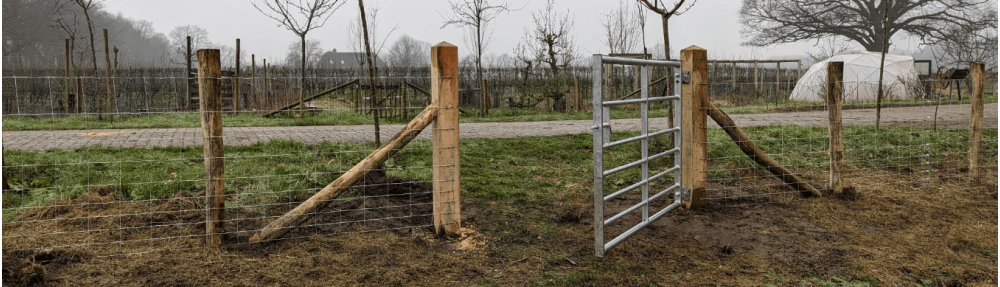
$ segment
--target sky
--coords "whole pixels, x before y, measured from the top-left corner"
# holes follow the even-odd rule
[[[159,1],[108,0],[104,2],[107,12],[120,13],[132,18],[151,21],[157,31],[167,34],[176,26],[195,25],[208,29],[210,41],[234,46],[236,37],[241,39],[241,48],[247,53],[270,59],[283,59],[289,43],[299,40],[296,36],[254,8],[250,0],[181,0]],[[805,51],[818,50],[815,41],[776,45],[767,47],[741,47],[739,15],[741,0],[702,0],[696,2],[687,13],[670,18],[670,38],[674,54],[685,47],[696,45],[708,50],[710,59],[795,59],[805,57]],[[463,30],[452,26],[442,27],[444,16],[448,14],[449,6],[446,0],[383,0],[365,2],[365,8],[380,7],[378,34],[390,44],[403,34],[433,44],[445,41],[457,45],[464,56],[469,50],[463,38]],[[608,52],[600,39],[602,13],[618,5],[619,1],[609,0],[555,0],[558,13],[569,13],[574,23],[574,36],[579,54],[586,55]],[[544,8],[545,0],[507,0],[516,10],[499,16],[495,21],[492,42],[486,51],[498,54],[511,53],[517,43],[521,41],[524,29],[533,24],[531,14]],[[335,11],[324,26],[308,33],[307,38],[319,40],[324,50],[349,51],[347,26],[359,13],[357,1],[348,1]],[[646,46],[651,48],[656,43],[663,41],[659,15],[647,12]],[[892,49],[909,54],[919,49],[916,41],[894,36]],[[393,28],[392,34],[385,35]]]

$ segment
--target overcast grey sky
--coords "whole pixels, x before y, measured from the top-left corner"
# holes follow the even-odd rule
[[[288,44],[299,39],[290,32],[277,26],[276,22],[264,16],[254,8],[249,0],[181,0],[159,1],[106,0],[107,12],[116,13],[120,12],[129,17],[151,21],[156,29],[165,34],[177,26],[192,24],[206,28],[212,41],[233,46],[236,38],[240,38],[242,47],[246,52],[270,59],[281,59],[285,55]],[[685,14],[671,18],[671,42],[675,52],[691,45],[697,45],[708,50],[711,59],[791,58],[805,56],[805,50],[815,50],[814,41],[757,48],[739,46],[741,41],[738,14],[741,0],[700,0]],[[449,8],[446,0],[377,0],[366,1],[366,9],[376,6],[380,7],[380,38],[394,26],[398,27],[388,39],[390,44],[399,36],[405,34],[433,44],[444,41],[458,45],[463,55],[471,50],[466,48],[459,28],[451,27],[441,28],[442,21]],[[614,0],[557,0],[555,5],[562,14],[568,11],[575,23],[575,38],[579,53],[586,55],[608,52],[601,42],[600,23],[603,13],[619,3]],[[487,51],[498,54],[509,53],[521,39],[524,28],[532,24],[531,12],[540,10],[546,3],[542,0],[507,0],[515,7],[525,7],[496,18],[492,44]],[[324,50],[337,49],[341,51],[349,50],[347,24],[358,15],[357,1],[348,1],[339,10],[335,11],[325,26],[308,34],[308,38],[320,40]],[[658,14],[647,13],[646,40],[648,48],[663,40]],[[917,49],[916,40],[894,37],[892,49],[898,52],[911,52]]]

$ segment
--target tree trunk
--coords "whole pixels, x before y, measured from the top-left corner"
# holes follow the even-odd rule
[[[376,148],[381,147],[380,134],[378,103],[376,96],[376,74],[377,74],[372,56],[369,40],[365,11],[363,5],[363,0],[358,0],[361,17],[365,46],[366,58],[369,68],[369,75],[370,99],[374,123],[375,141]]]
[[[477,74],[478,82],[481,83],[481,86],[486,86],[483,82],[483,77],[481,65],[482,47],[482,43],[481,24],[476,26],[477,30],[477,55],[476,62]],[[481,93],[481,108],[480,115],[485,117],[488,113],[488,107],[487,97],[484,89]]]
[[[669,16],[667,15],[661,15],[664,44],[664,54],[665,60],[671,60],[670,53],[670,48],[668,24]],[[671,77],[674,71],[673,67],[667,67],[667,80],[665,84],[665,88],[663,92],[663,96],[671,95],[675,88],[673,79]],[[667,101],[668,115],[673,115],[674,111],[674,101]],[[673,116],[668,116],[667,119],[669,127],[674,127],[675,125]],[[676,133],[672,133],[672,137],[677,137]],[[669,141],[669,145],[672,146],[673,141]]]
[[[300,103],[303,103],[303,105],[299,105],[299,109],[301,112],[304,108],[304,104],[303,102],[306,93],[304,81],[305,77],[306,54],[306,44],[305,33],[300,34],[301,46],[301,55],[300,78]]]

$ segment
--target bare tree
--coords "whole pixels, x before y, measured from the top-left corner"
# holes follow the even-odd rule
[[[670,52],[669,27],[669,19],[674,16],[679,16],[689,10],[696,2],[696,0],[692,0],[683,11],[680,11],[686,0],[681,0],[675,3],[671,9],[661,0],[654,0],[651,2],[648,0],[639,0],[647,9],[661,16],[661,22],[663,38],[663,53],[665,60],[671,60]],[[666,81],[665,89],[663,89],[663,93],[667,93],[674,90],[674,85],[673,81]],[[671,101],[667,103],[669,112],[672,113],[674,108],[674,103]],[[668,126],[674,126],[673,117],[668,117]],[[669,75],[673,73],[673,68],[667,68],[667,74]]]
[[[97,10],[100,5],[101,1],[89,0],[74,0],[77,5],[81,8],[87,22],[88,30],[89,31],[90,49],[92,58],[93,70],[96,75],[97,69],[96,52],[96,48],[94,42],[94,34],[93,30],[94,26],[91,16],[91,12],[94,10]]]
[[[306,59],[305,64],[307,69],[316,67],[323,53],[320,41],[312,39],[307,39],[306,44]],[[294,42],[289,44],[285,58],[285,66],[295,68],[301,68],[301,52],[299,43]]]
[[[853,49],[851,42],[839,36],[832,36],[821,39],[817,39],[814,46],[818,48],[818,51],[806,51],[806,53],[811,60],[815,63],[828,59],[833,56],[850,51]]]
[[[377,71],[379,65],[383,63],[381,56],[385,47],[387,38],[395,31],[398,26],[394,26],[383,38],[378,36],[380,28],[380,16],[381,7],[378,7],[376,2],[376,6],[365,10],[365,23],[362,23],[362,19],[360,15],[348,24],[347,28],[349,41],[356,51],[366,51],[366,36],[369,41],[368,43],[371,48],[374,57],[373,62]],[[354,58],[357,63],[358,67],[365,68],[367,65],[367,54],[363,53],[354,53]]]
[[[746,40],[742,45],[755,46],[767,46],[775,44],[788,43],[839,35],[858,43],[867,51],[883,51],[884,38],[890,38],[898,33],[902,33],[919,38],[925,44],[933,44],[948,38],[952,27],[961,27],[974,30],[989,25],[996,26],[996,9],[989,10],[986,4],[989,0],[862,0],[849,1],[828,0],[744,0],[739,16],[743,26],[741,33]],[[882,14],[887,8],[886,23],[882,23]]]
[[[534,28],[530,30],[526,30],[522,41],[524,45],[519,44],[515,51],[520,62],[525,64],[529,71],[533,63],[547,66],[543,74],[547,80],[542,86],[539,94],[543,97],[552,98],[555,104],[555,110],[565,110],[564,92],[566,87],[571,81],[572,75],[565,71],[576,57],[574,50],[574,42],[571,36],[574,23],[569,17],[569,13],[560,16],[554,8],[554,1],[549,0],[543,9],[532,13]],[[543,100],[537,97],[537,101]],[[520,101],[524,103],[525,98]]]
[[[186,61],[187,45],[187,37],[191,37],[191,45],[192,51],[196,51],[199,49],[203,49],[216,46],[208,39],[208,31],[204,28],[194,25],[185,25],[175,27],[169,32],[168,37],[171,44],[171,61],[182,64]],[[192,56],[191,60],[197,63],[197,57]]]
[[[553,0],[549,0],[543,11],[532,12],[532,16],[534,25],[534,29],[526,32],[523,40],[527,45],[529,49],[539,56],[537,62],[547,64],[552,73],[557,73],[562,68],[568,67],[570,62],[575,58],[574,45],[571,35],[574,23],[569,17],[569,12],[561,16],[556,13],[553,4]]]
[[[473,52],[476,56],[476,61],[477,81],[483,86],[482,57],[484,50],[488,47],[492,33],[490,26],[491,22],[502,13],[518,9],[511,9],[510,4],[505,1],[500,3],[492,4],[487,0],[449,0],[451,10],[451,14],[445,18],[442,28],[449,26],[454,26],[467,29],[467,40],[473,48]],[[485,90],[482,94],[482,106],[481,115],[487,115],[489,107]]]
[[[428,52],[431,45],[426,42],[418,40],[408,35],[403,34],[388,49],[388,61],[391,66],[403,68],[428,67],[430,63],[430,56]]]
[[[958,66],[964,66],[971,62],[980,62],[985,63],[988,67],[991,65],[995,67],[998,60],[998,48],[997,27],[994,26],[976,31],[968,31],[958,28],[949,33],[952,36],[930,47],[930,51],[939,65]]]
[[[260,0],[264,3],[263,8],[255,1],[251,2],[256,9],[266,16],[274,20],[279,22],[279,26],[291,31],[300,38],[301,47],[300,51],[301,55],[300,68],[300,101],[303,101],[305,96],[305,82],[306,42],[306,35],[313,30],[322,27],[333,13],[336,10],[345,3],[338,0]],[[301,110],[305,105],[298,105]]]
[[[619,6],[614,8],[603,14],[604,18],[601,23],[603,31],[603,36],[602,43],[608,47],[609,53],[616,54],[629,53],[635,51],[640,42],[641,32],[636,21],[637,15],[637,11],[626,5],[625,2],[620,2]]]

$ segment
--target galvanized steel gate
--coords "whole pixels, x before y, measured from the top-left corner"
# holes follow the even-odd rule
[[[593,108],[594,202],[595,250],[596,257],[602,257],[606,250],[614,247],[652,222],[680,206],[682,201],[690,192],[681,186],[681,141],[680,137],[681,121],[681,63],[677,61],[668,61],[613,57],[594,55],[592,59],[593,97]],[[605,64],[620,64],[640,67],[640,98],[624,100],[604,101],[603,92],[603,68]],[[641,135],[611,142],[610,107],[628,104],[639,104],[641,109]],[[674,94],[667,96],[649,97],[649,66],[674,67]],[[641,141],[641,159],[615,167],[604,168],[604,150],[636,141]],[[649,112],[650,102],[675,100],[674,119],[675,126],[650,133]],[[608,192],[604,192],[604,179],[616,173],[635,167],[641,168],[641,180],[626,187]],[[606,202],[636,189],[641,189],[641,202],[606,218],[604,206]],[[642,221],[609,240],[605,240],[605,227],[641,208]],[[674,148],[654,155],[649,155],[649,142],[651,138],[667,135],[674,133]],[[671,154],[675,154],[673,166],[655,175],[649,176],[649,162]],[[674,174],[674,184],[650,196],[650,183],[668,174]],[[675,201],[650,215],[650,202],[672,192]]]

